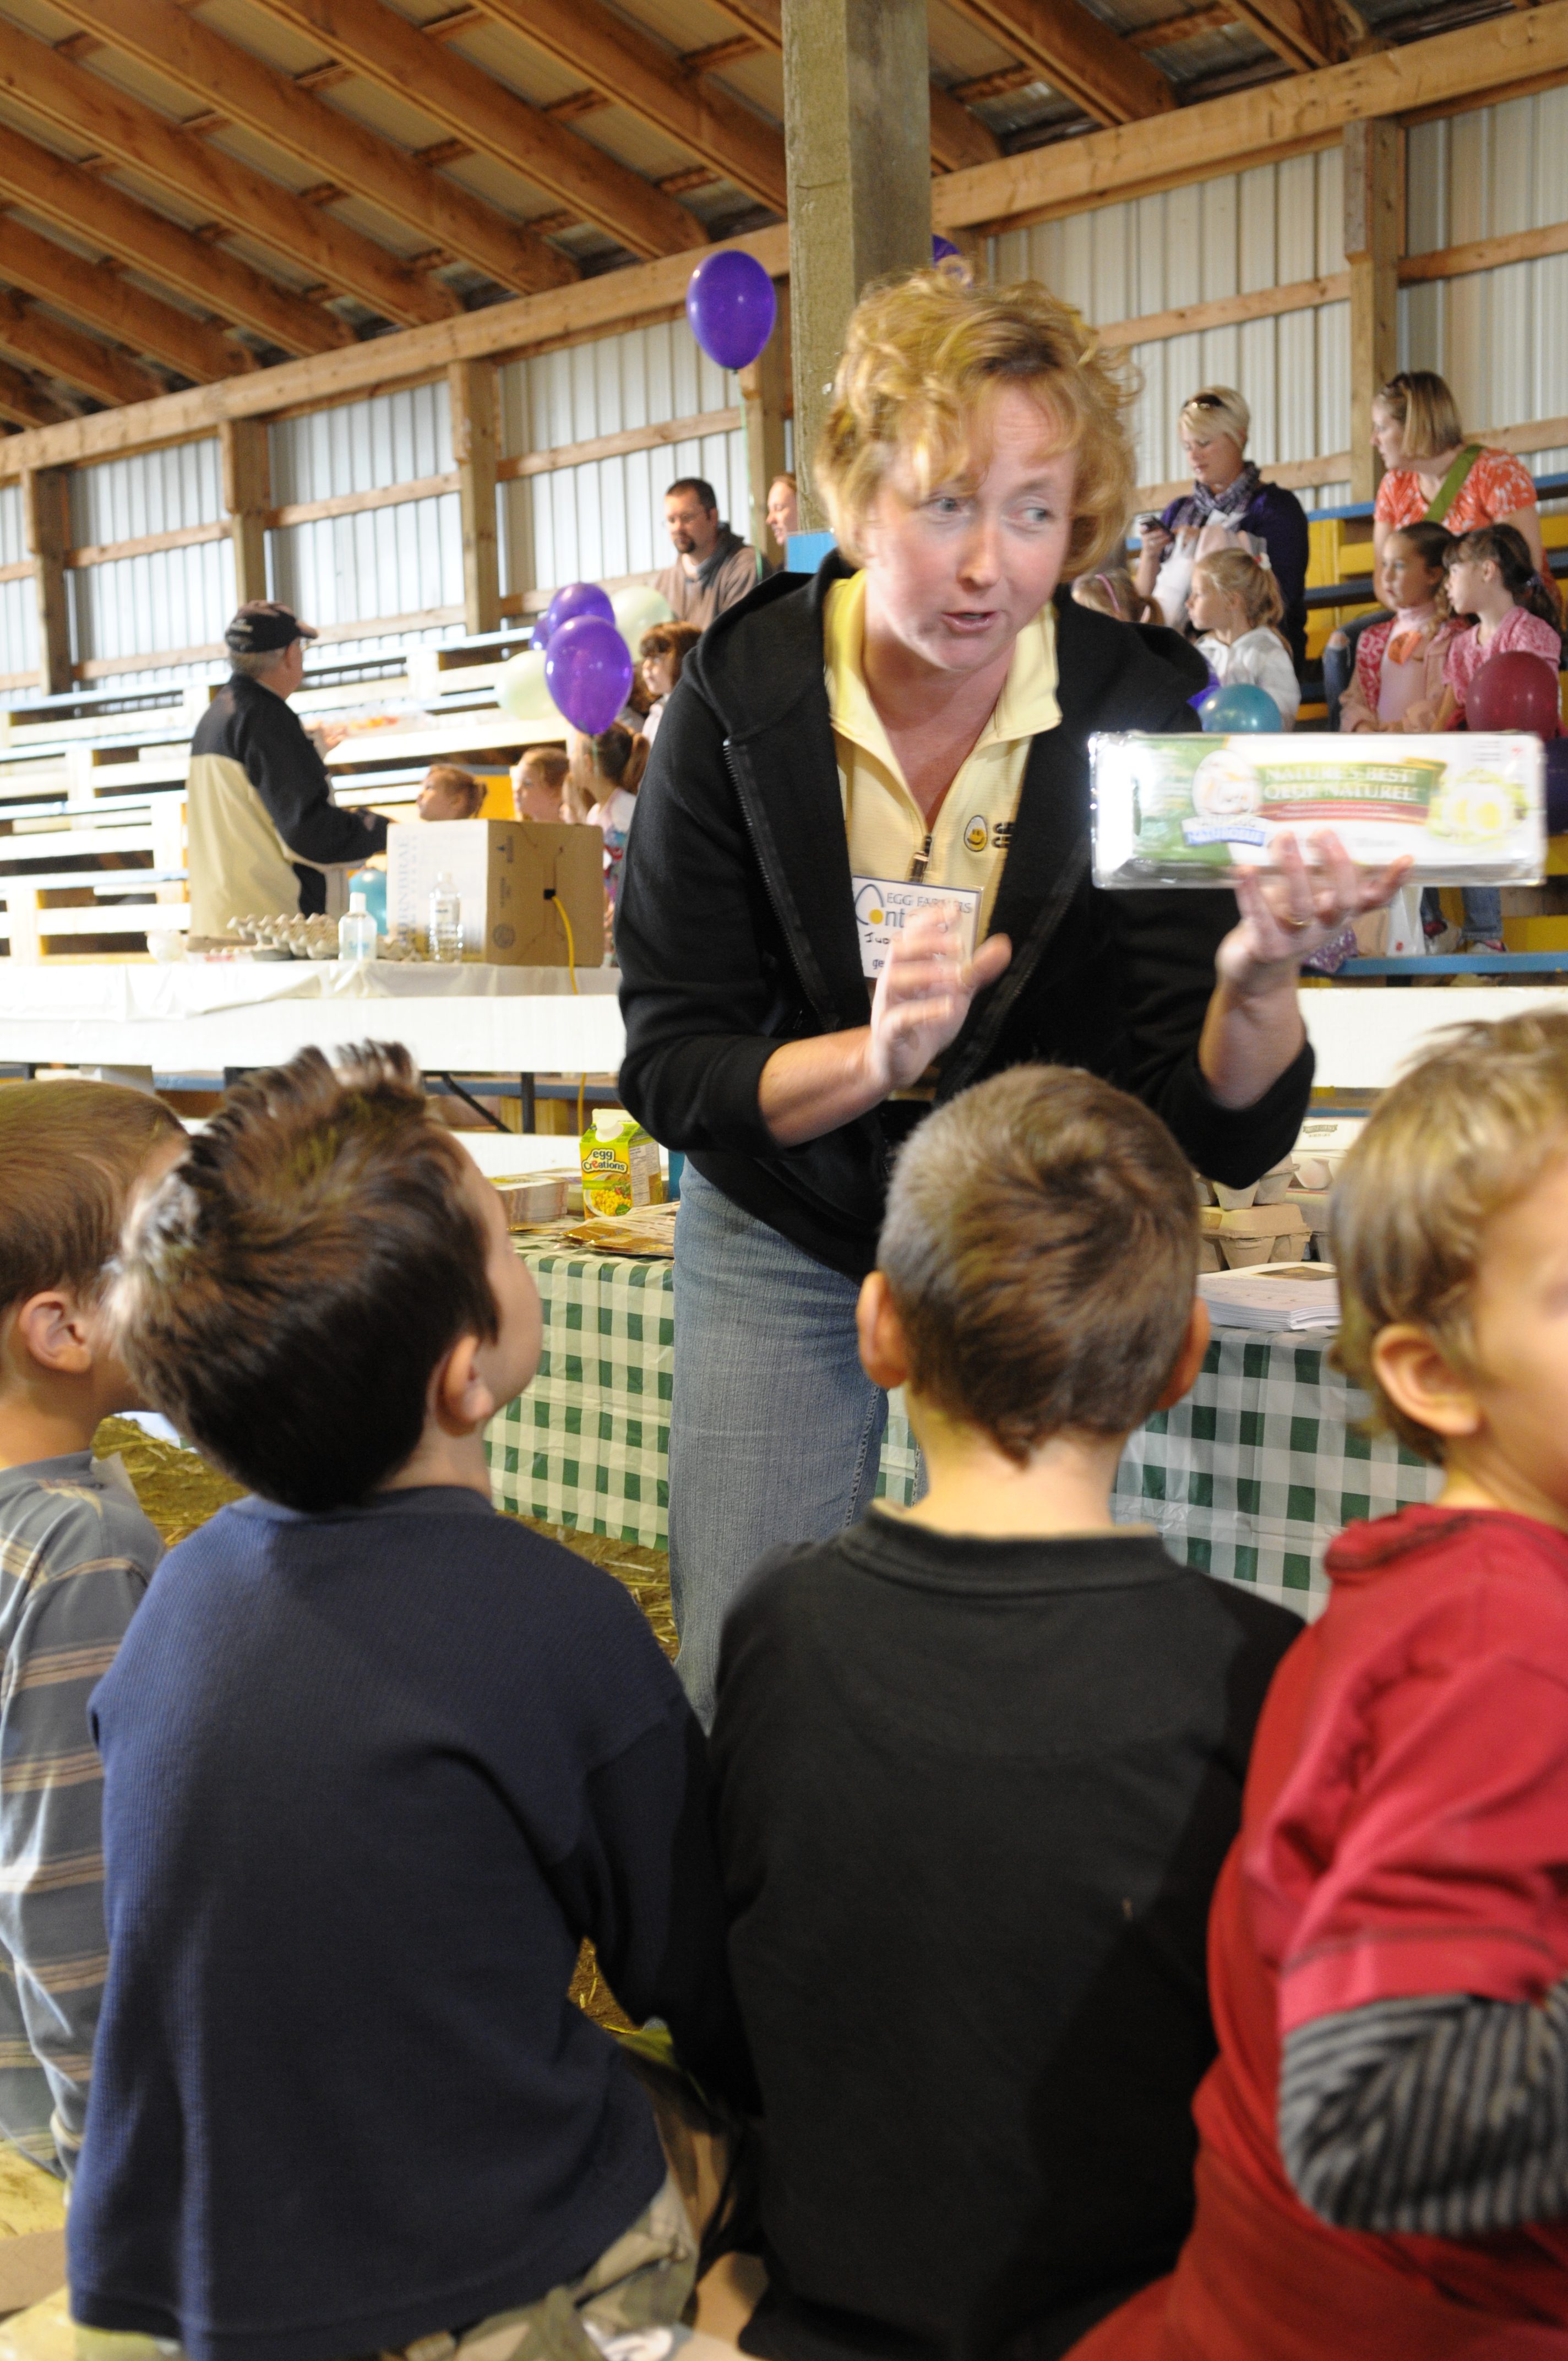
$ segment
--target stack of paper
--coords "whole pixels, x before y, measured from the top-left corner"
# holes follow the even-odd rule
[[[1198,1289],[1216,1327],[1280,1333],[1336,1329],[1340,1322],[1336,1278],[1332,1267],[1325,1264],[1279,1263],[1199,1275]]]

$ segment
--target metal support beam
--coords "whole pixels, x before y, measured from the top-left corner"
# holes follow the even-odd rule
[[[784,23],[795,448],[803,526],[827,522],[812,494],[808,470],[850,315],[865,284],[884,273],[929,265],[931,248],[927,33],[925,0],[784,0]]]
[[[464,570],[465,629],[470,636],[496,631],[500,625],[497,502],[498,424],[495,364],[486,359],[465,359],[448,365],[453,449],[458,471]]]
[[[69,598],[64,560],[70,545],[69,470],[62,468],[27,470],[21,482],[26,544],[33,562],[38,629],[39,680],[44,695],[67,693],[72,685]]]
[[[1398,340],[1398,278],[1403,137],[1395,123],[1380,120],[1351,124],[1344,131],[1344,245],[1350,277],[1351,328],[1351,499],[1357,502],[1374,498],[1381,467],[1371,444],[1371,407],[1377,391],[1396,371]]]

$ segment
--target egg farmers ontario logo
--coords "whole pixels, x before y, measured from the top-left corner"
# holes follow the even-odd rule
[[[888,915],[883,905],[880,891],[874,884],[867,883],[861,885],[856,895],[854,906],[857,918],[861,924],[872,927],[880,927],[888,922]]]

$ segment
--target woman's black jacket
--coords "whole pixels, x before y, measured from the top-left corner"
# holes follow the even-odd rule
[[[626,853],[616,927],[627,1047],[620,1081],[625,1106],[732,1200],[825,1264],[858,1279],[872,1265],[892,1155],[910,1126],[908,1102],[888,1105],[798,1148],[775,1146],[758,1111],[759,1075],[780,1043],[866,1024],[869,1016],[824,670],[822,599],[843,563],[833,556],[811,582],[776,575],[715,621],[686,662],[655,741]],[[1088,737],[1095,730],[1190,729],[1188,677],[1156,650],[1169,634],[1140,631],[1059,597],[1056,604],[1061,726],[1034,740],[991,923],[1014,945],[1009,970],[975,1000],[963,1030],[941,1060],[939,1102],[995,1071],[1030,1060],[1085,1068],[1130,1090],[1163,1117],[1200,1172],[1245,1186],[1290,1150],[1308,1103],[1313,1062],[1308,1049],[1253,1108],[1227,1112],[1210,1094],[1195,1059],[1220,940],[1236,918],[1229,891],[1099,891],[1090,880]]]

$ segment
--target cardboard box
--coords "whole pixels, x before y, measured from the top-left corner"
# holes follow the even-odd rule
[[[388,924],[390,931],[407,927],[421,952],[428,952],[429,900],[438,875],[449,872],[462,904],[465,959],[505,964],[565,967],[568,964],[566,928],[546,890],[553,889],[570,921],[578,968],[598,968],[604,961],[603,835],[598,827],[490,819],[395,823],[388,830]]]

